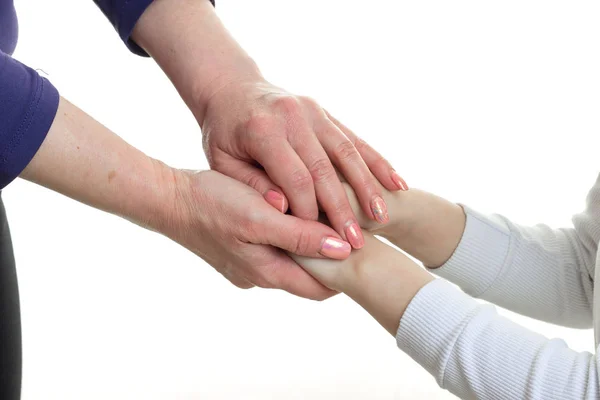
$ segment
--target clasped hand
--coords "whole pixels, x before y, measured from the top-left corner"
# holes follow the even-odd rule
[[[204,259],[237,286],[245,288],[256,286],[282,289],[297,295],[313,299],[323,299],[333,294],[301,269],[282,249],[302,256],[345,259],[353,248],[364,246],[364,239],[356,217],[335,170],[336,166],[354,189],[365,214],[380,223],[388,222],[387,209],[382,197],[382,188],[377,179],[389,190],[405,189],[406,185],[383,157],[319,106],[314,100],[290,94],[261,79],[223,84],[211,93],[201,123],[206,154],[212,168],[234,179],[230,179],[216,172],[204,172],[187,177],[192,181],[190,198],[197,202],[188,202],[188,218],[196,222],[186,228],[205,232],[201,240],[187,239],[184,245]],[[320,207],[327,216],[332,228],[316,222]],[[289,206],[292,215],[283,215]],[[178,232],[178,236],[185,237],[185,232]]]

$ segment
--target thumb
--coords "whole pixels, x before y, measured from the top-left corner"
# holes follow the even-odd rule
[[[282,213],[286,212],[289,204],[283,190],[273,183],[265,171],[244,161],[231,158],[214,168],[214,169],[251,187],[263,195],[265,199],[269,204]]]
[[[341,260],[346,258],[350,255],[351,247],[349,243],[341,239],[337,232],[331,228],[317,221],[305,220],[289,215],[274,212],[265,219],[264,233],[265,243],[282,249],[294,254],[310,257],[338,259]]]

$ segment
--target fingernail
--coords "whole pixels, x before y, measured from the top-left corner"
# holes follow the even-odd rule
[[[392,171],[391,178],[398,188],[400,190],[404,191],[409,190],[409,188],[405,181],[403,179],[396,171]]]
[[[285,200],[282,194],[273,190],[269,190],[265,195],[265,198],[270,204],[281,212],[284,213],[286,212],[285,205]]]
[[[382,223],[387,223],[389,220],[389,218],[386,204],[382,197],[376,195],[371,202],[371,208],[374,216],[377,222]]]
[[[359,226],[356,222],[352,222],[345,230],[346,236],[349,242],[353,248],[358,249],[362,248],[364,245],[364,238],[362,234],[361,230]]]
[[[351,247],[350,244],[334,237],[327,237],[324,241],[322,245],[320,253],[324,256],[329,258],[342,260],[348,257],[351,251]]]

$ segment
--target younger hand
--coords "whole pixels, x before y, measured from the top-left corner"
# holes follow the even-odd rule
[[[374,235],[386,236],[398,230],[397,226],[401,221],[399,202],[403,194],[402,192],[393,193],[380,186],[383,197],[390,206],[389,212],[390,218],[387,224],[379,224],[373,221],[361,211],[357,196],[349,184],[340,177],[352,208],[360,225],[366,232],[364,233],[365,243],[363,248],[353,251],[349,257],[344,260],[335,260],[319,259],[295,255],[289,255],[303,268],[326,287],[339,292],[344,292],[350,284],[357,281],[360,275],[370,271],[364,271],[366,265],[374,262],[379,253],[389,251],[388,246],[377,239]]]
[[[290,254],[290,257],[312,276],[325,286],[334,291],[339,292],[346,292],[347,288],[355,284],[361,274],[367,273],[369,271],[364,271],[365,261],[370,259],[376,255],[377,251],[386,246],[371,234],[367,232],[365,235],[365,245],[362,249],[353,251],[349,257],[344,260],[318,259]]]

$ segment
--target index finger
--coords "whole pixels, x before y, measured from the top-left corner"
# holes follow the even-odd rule
[[[318,216],[318,208],[314,185],[311,175],[307,168],[298,155],[288,142],[286,138],[276,136],[272,136],[259,141],[255,142],[250,150],[250,154],[264,169],[273,182],[283,190],[288,200],[291,211],[296,216],[303,219],[312,220],[316,220]]]
[[[363,140],[358,137],[355,133],[335,118],[326,110],[324,110],[329,120],[339,128],[350,140],[372,173],[385,188],[391,191],[404,190],[408,190],[408,186],[402,177],[398,174],[387,160],[378,152]]]

